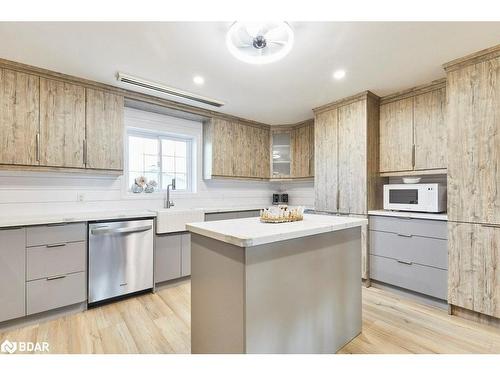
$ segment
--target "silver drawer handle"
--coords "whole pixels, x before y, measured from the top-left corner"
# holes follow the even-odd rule
[[[404,237],[408,237],[406,238],[412,237],[412,234],[407,234],[397,233],[397,236]]]
[[[49,281],[60,279],[62,279],[66,277],[66,275],[59,275],[57,276],[47,277],[46,280]]]
[[[94,229],[91,230],[91,234],[97,235],[102,234],[110,234],[129,233],[144,232],[152,229],[152,225],[147,225],[145,226],[137,227],[125,228],[121,228],[111,229],[108,227],[102,227]]]
[[[397,262],[403,264],[408,265],[412,265],[412,262],[405,261],[401,260],[397,260]]]
[[[66,243],[57,243],[55,244],[49,244],[45,246],[48,248],[61,247],[66,246]]]
[[[500,228],[500,224],[482,224],[481,226],[483,227],[490,228]]]

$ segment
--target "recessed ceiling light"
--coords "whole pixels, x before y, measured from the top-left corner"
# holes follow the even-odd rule
[[[230,28],[226,35],[226,45],[231,54],[238,59],[249,64],[265,64],[274,62],[279,60],[286,56],[293,47],[294,39],[294,34],[292,29],[288,23],[284,22],[235,22]]]
[[[334,72],[333,77],[337,80],[339,80],[345,77],[346,73],[346,71],[344,70],[338,70]]]
[[[198,75],[193,77],[193,81],[195,84],[200,85],[204,84],[204,78],[201,76]]]

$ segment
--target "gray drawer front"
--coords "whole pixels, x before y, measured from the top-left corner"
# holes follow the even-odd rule
[[[61,244],[64,246],[59,246],[53,247],[49,245],[27,248],[27,281],[76,272],[81,272],[86,270],[86,242],[75,242],[73,243]]]
[[[155,281],[156,283],[174,279],[181,277],[181,242],[182,234],[175,234],[171,235],[155,235]]]
[[[397,286],[441,299],[447,300],[447,271],[431,267],[414,264],[409,265],[400,263],[394,259],[371,255],[370,258],[370,266],[371,278],[374,280]]]
[[[61,243],[72,242],[85,241],[87,236],[86,223],[74,223],[72,224],[37,226],[27,228],[27,246],[36,246]]]
[[[0,230],[0,322],[21,317],[25,315],[25,280],[26,248],[25,244],[26,232],[24,227],[20,229],[8,229]]]
[[[448,269],[448,259],[447,240],[417,236],[405,237],[393,233],[385,232],[370,231],[369,235],[370,247],[370,254],[383,256],[401,260],[444,269]]]
[[[238,211],[230,212],[210,213],[206,213],[205,216],[205,221],[212,221],[223,220],[243,218],[254,217],[258,217],[260,214],[260,210],[252,210],[248,211]]]
[[[219,213],[209,213],[205,214],[205,221],[213,221],[222,220],[235,219],[239,218],[238,213],[239,212],[223,212]]]
[[[183,234],[181,240],[181,276],[187,276],[191,274],[191,234],[189,233],[187,234]]]
[[[43,279],[27,282],[26,286],[27,298],[27,313],[28,315],[46,311],[86,301],[86,272],[80,272],[78,273],[70,274],[63,278],[52,280]]]
[[[427,220],[395,217],[369,216],[369,229],[372,230],[389,232],[410,235],[414,235],[437,238],[443,239],[447,239],[447,221]]]
[[[250,211],[244,211],[238,212],[238,217],[241,218],[258,217],[260,216],[260,210],[254,210]]]

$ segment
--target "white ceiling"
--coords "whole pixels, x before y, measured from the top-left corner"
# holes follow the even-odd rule
[[[383,95],[428,82],[445,76],[440,64],[462,56],[500,43],[500,22],[489,23],[465,22],[405,22],[327,23],[295,22],[291,24],[295,32],[295,47],[283,60],[267,65],[256,66],[237,61],[226,49],[224,38],[230,23],[217,22],[119,23],[13,23],[1,22],[0,27],[0,57],[118,86],[127,87],[116,82],[115,75],[119,71],[224,101],[223,112],[271,124],[293,123],[313,117],[311,108],[366,90]],[[347,76],[341,81],[332,80],[332,72],[340,68],[347,70]],[[195,74],[206,78],[203,86],[194,85],[192,79]]]

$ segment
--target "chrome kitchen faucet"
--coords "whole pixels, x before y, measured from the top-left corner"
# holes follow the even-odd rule
[[[170,201],[170,189],[171,187],[173,191],[174,190],[176,189],[176,182],[175,178],[171,180],[171,184],[168,185],[166,195],[164,201],[164,208],[168,209],[175,205],[173,201]]]

